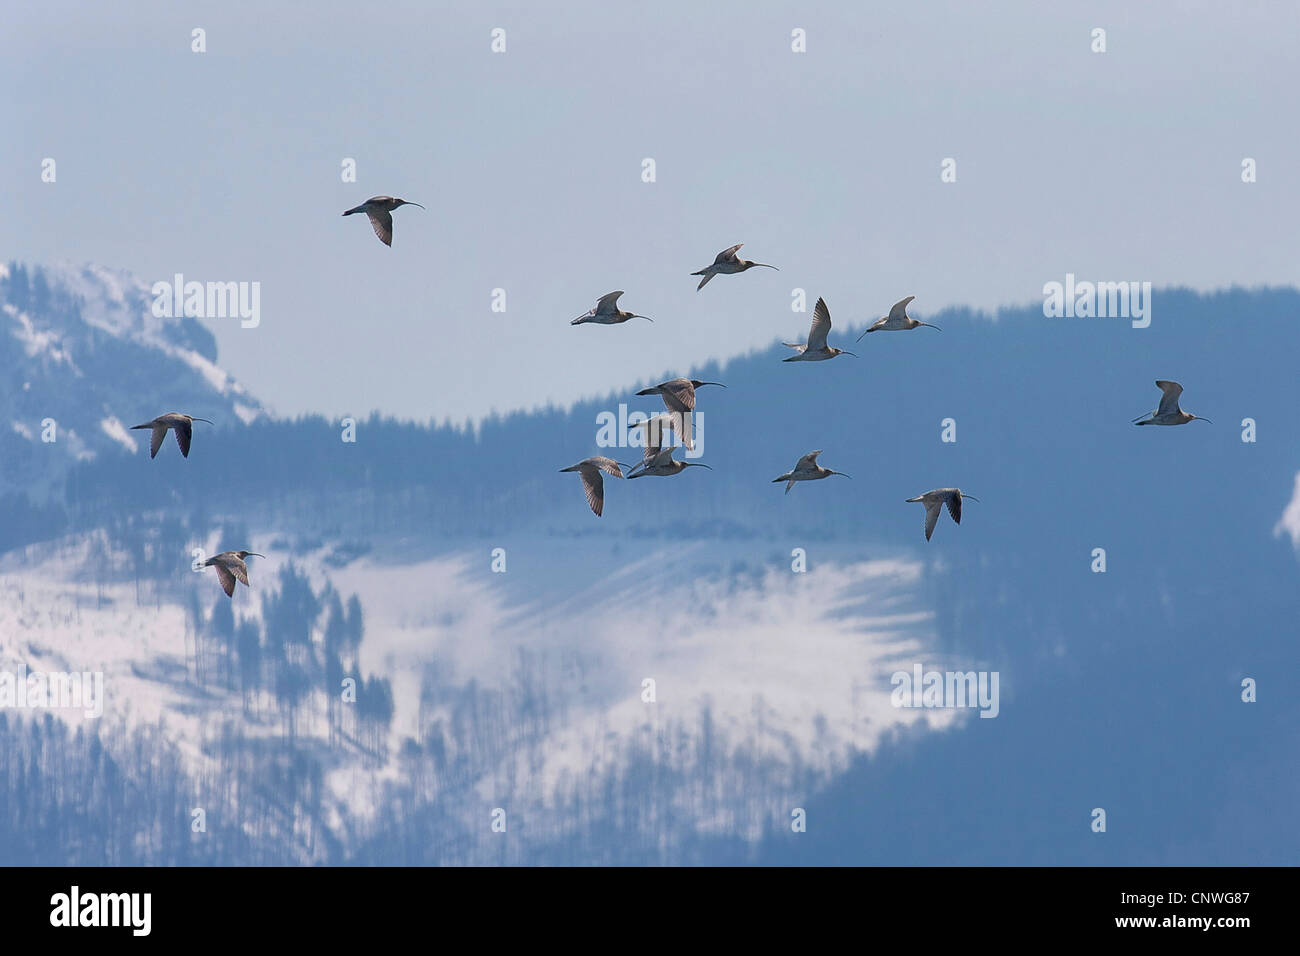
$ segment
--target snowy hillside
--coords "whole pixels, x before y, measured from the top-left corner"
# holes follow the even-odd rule
[[[0,405],[5,419],[0,424],[0,492],[48,490],[70,463],[92,460],[110,449],[133,451],[148,447],[147,433],[129,431],[129,427],[168,411],[184,411],[226,425],[253,420],[265,412],[260,403],[218,367],[214,337],[194,318],[157,318],[153,313],[150,286],[135,277],[99,266],[31,267],[0,263]]]

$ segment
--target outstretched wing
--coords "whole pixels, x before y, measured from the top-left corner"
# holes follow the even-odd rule
[[[228,569],[221,565],[217,564],[212,566],[216,569],[220,584],[228,597],[233,597],[235,585],[235,577]]]
[[[618,462],[612,459],[601,456],[597,456],[585,460],[585,463],[589,463],[604,472],[613,476],[620,478],[624,477]]]
[[[948,510],[955,523],[960,524],[962,509],[962,497],[960,492],[953,492],[947,497],[946,502]]]
[[[617,311],[617,302],[619,298],[624,292],[620,290],[608,293],[599,298],[595,310],[596,313],[611,313]]]
[[[937,500],[932,503],[926,503],[925,524],[925,536],[927,541],[930,540],[940,513],[941,503]]]
[[[667,414],[662,414],[637,423],[633,427],[643,429],[643,462],[647,463],[656,457],[664,445],[664,429],[670,429],[675,432],[679,431],[677,426],[680,420],[675,416]]]
[[[684,378],[663,383],[659,386],[663,389],[662,396],[671,410],[688,412],[694,410],[695,404],[695,390],[693,384]]]
[[[909,303],[914,300],[915,296],[909,296],[892,305],[888,318],[891,319],[900,320],[906,317],[906,308]]]
[[[797,463],[794,470],[797,472],[814,470],[817,466],[817,457],[821,454],[821,450],[817,450],[809,453],[800,458]]]
[[[816,304],[808,340],[808,349],[814,352],[820,351],[826,348],[828,334],[831,328],[831,320],[829,310],[823,298],[819,298]]]
[[[601,475],[601,469],[589,461],[584,463],[579,471],[587,501],[592,510],[597,516],[601,516],[603,511],[603,479]]]
[[[164,440],[169,427],[165,425],[155,425],[152,430],[150,447],[151,451],[151,458],[155,458]]]
[[[173,430],[179,447],[183,456],[187,458],[190,449],[192,434],[192,422],[182,420],[175,425]]]
[[[249,583],[246,566],[242,560],[236,560],[231,563],[229,570],[237,579],[247,587]]]
[[[664,467],[670,465],[673,460],[673,454],[678,446],[671,446],[660,449],[649,464],[650,467]]]
[[[1178,410],[1179,399],[1183,389],[1179,383],[1165,380],[1160,380],[1155,383],[1163,392],[1157,414],[1162,415],[1174,413]]]
[[[393,221],[391,215],[388,211],[380,209],[368,209],[367,214],[377,237],[387,246],[391,246]]]
[[[730,262],[736,261],[738,250],[742,247],[744,243],[739,243],[719,253],[715,259],[715,265]]]

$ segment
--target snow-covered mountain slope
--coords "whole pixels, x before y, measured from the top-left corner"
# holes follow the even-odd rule
[[[219,424],[253,420],[266,412],[260,402],[218,367],[214,336],[195,318],[161,318],[153,315],[151,287],[126,273],[97,266],[32,267],[13,263],[0,266],[0,462],[0,492],[23,491],[34,495],[48,490],[70,463],[91,460],[108,452],[148,448],[147,432],[131,432],[129,427],[168,411],[180,411],[212,419]]]
[[[582,824],[574,809],[656,767],[658,781],[642,793],[647,815],[633,825],[670,855],[685,837],[704,833],[753,842],[849,765],[903,727],[957,729],[974,711],[898,709],[891,702],[890,673],[920,660],[934,668],[960,663],[933,649],[932,616],[917,599],[923,566],[908,560],[854,562],[845,548],[797,574],[776,548],[756,559],[752,544],[698,542],[684,548],[658,547],[630,562],[616,543],[554,557],[552,541],[542,538],[515,542],[510,553],[517,570],[495,574],[471,542],[429,559],[394,566],[375,556],[328,569],[326,549],[257,563],[233,605],[236,619],[271,629],[278,571],[290,560],[320,589],[327,584],[358,598],[367,615],[359,669],[392,687],[392,712],[378,761],[372,743],[331,725],[327,686],[313,686],[291,716],[295,749],[325,754],[321,817],[341,838],[385,827],[395,787],[419,803],[447,808],[469,839],[447,862],[489,862],[498,850],[492,831],[481,825],[491,807],[502,807],[523,831],[509,853],[517,862],[570,840]],[[222,779],[225,769],[213,738],[238,734],[249,754],[282,744],[288,731],[277,678],[244,695],[222,680],[226,656],[206,614],[196,621],[186,605],[205,608],[225,601],[211,575],[179,570],[169,596],[119,578],[89,579],[87,568],[113,556],[110,542],[100,536],[45,545],[0,558],[0,671],[103,673],[103,716],[89,721],[76,711],[55,711],[60,719],[89,730],[166,728],[166,737],[195,780]],[[456,773],[411,772],[410,751],[433,753]],[[327,614],[309,628],[311,644],[326,643]],[[320,859],[300,845],[300,861]],[[273,554],[272,540],[253,542]]]

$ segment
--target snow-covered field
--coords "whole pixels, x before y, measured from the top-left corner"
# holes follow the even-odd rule
[[[532,660],[546,700],[541,759],[506,749],[482,786],[487,800],[509,779],[514,801],[546,806],[566,780],[601,772],[635,746],[645,752],[668,746],[667,727],[683,730],[690,745],[743,749],[751,758],[791,769],[791,780],[826,780],[859,752],[870,752],[891,729],[923,719],[941,729],[972,716],[969,712],[900,710],[891,706],[889,674],[918,661],[940,668],[944,660],[930,650],[932,617],[919,593],[923,567],[912,560],[839,561],[832,555],[795,574],[779,550],[757,560],[751,546],[719,543],[655,544],[641,554],[624,543],[582,544],[538,538],[508,544],[505,573],[492,572],[492,546],[471,543],[406,563],[390,563],[380,554],[327,570],[324,550],[291,557],[319,588],[327,579],[342,595],[358,595],[366,617],[360,671],[390,679],[395,707],[389,746],[416,737],[441,706],[421,702],[421,683],[432,666],[446,683],[507,691],[517,680],[521,654]],[[272,714],[241,717],[240,695],[194,681],[194,636],[182,604],[158,600],[151,585],[119,580],[97,584],[88,573],[102,538],[28,549],[0,559],[0,670],[103,671],[107,698],[102,721],[162,724],[190,761],[202,762],[204,730],[220,720],[243,719],[248,735],[284,733]],[[369,815],[377,788],[400,772],[397,760],[363,769],[358,760],[344,762],[327,776],[335,798],[359,819]],[[251,589],[236,589],[235,618],[261,614],[260,599],[283,561],[265,536],[252,543],[269,558],[250,561]],[[207,610],[219,592],[214,576],[178,569]],[[298,738],[328,737],[320,707],[307,709],[295,728]],[[754,822],[723,817],[697,825],[755,836]],[[799,794],[771,793],[774,804]],[[698,732],[707,720],[709,743]]]

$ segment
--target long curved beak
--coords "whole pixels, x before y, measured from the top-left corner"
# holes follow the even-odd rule
[[[191,421],[199,421],[211,424],[216,424],[210,420],[203,418],[193,417]]]
[[[636,318],[644,318],[649,321],[653,322],[654,320],[648,316],[637,314],[633,314],[629,317]]]
[[[852,478],[852,476],[845,473],[840,472],[836,471],[831,471],[832,475],[836,475],[845,477]]]
[[[771,268],[777,271],[781,271],[776,267],[770,264],[756,263],[752,263],[752,267],[764,267]]]
[[[414,205],[420,208],[424,209],[425,207],[418,203],[403,200],[401,204],[408,205]]]
[[[701,382],[700,384],[701,386],[708,385],[721,387],[726,388],[727,386],[722,383],[712,382]]]
[[[259,553],[249,552],[247,556],[252,556],[265,557],[265,555]]]
[[[688,467],[703,467],[708,468],[712,471],[711,466],[703,463],[689,462],[683,462],[684,465]]]
[[[658,394],[657,387],[651,387],[639,391],[634,394],[641,396],[649,395]]]
[[[968,494],[962,493],[962,500],[973,500],[980,503],[980,499]]]
[[[1193,420],[1200,420],[1207,421],[1207,423],[1214,423],[1210,420],[1199,416],[1193,416]]]
[[[860,357],[855,353],[850,352],[852,351],[845,350],[841,350],[841,354],[845,354],[854,357]]]
[[[932,328],[939,331],[943,330],[937,326],[933,325],[929,323],[922,322],[918,322],[919,325]]]
[[[869,328],[863,331],[855,341],[860,342],[864,336],[873,330]]]

